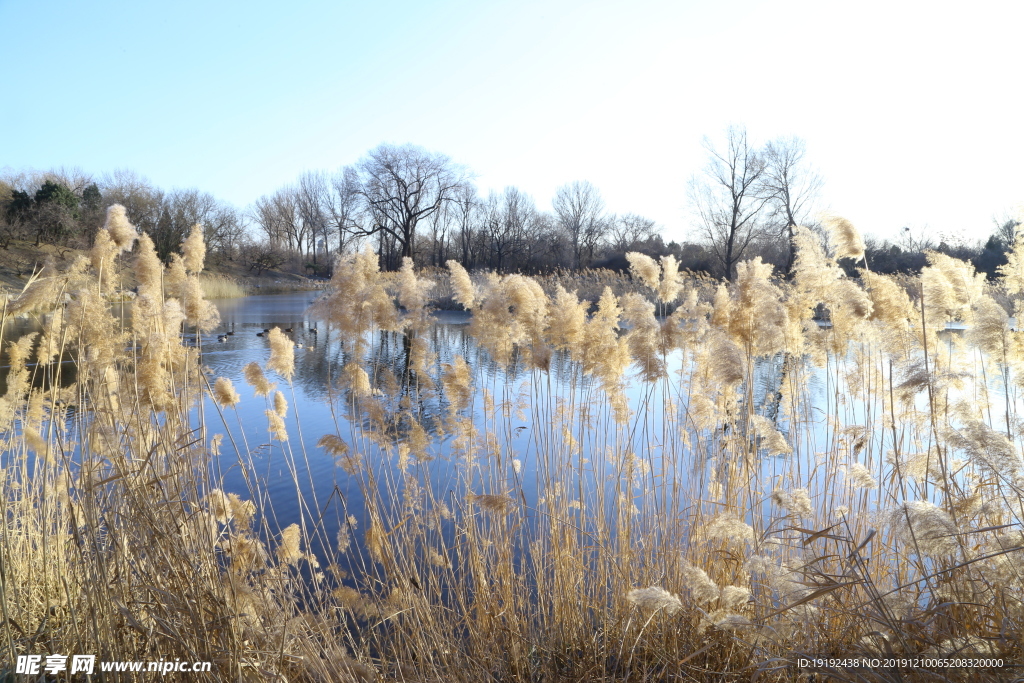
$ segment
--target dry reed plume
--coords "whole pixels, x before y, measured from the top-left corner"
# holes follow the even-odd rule
[[[192,680],[344,680],[365,671],[346,651],[329,619],[312,619],[298,606],[316,590],[299,580],[300,567],[317,569],[297,526],[275,533],[269,527],[259,489],[251,490],[249,500],[221,490],[211,454],[220,448],[223,435],[210,436],[191,414],[208,389],[218,407],[229,412],[241,399],[229,379],[205,377],[196,350],[184,342],[217,324],[217,311],[204,298],[198,277],[206,250],[198,226],[182,245],[183,255],[161,265],[147,235],[138,236],[120,206],[113,206],[90,254],[62,273],[49,266],[5,307],[4,327],[17,315],[36,314],[43,330],[10,342],[5,350],[10,365],[4,394],[0,399],[0,437],[5,445],[0,480],[5,507],[0,548],[0,624],[6,666],[22,654],[94,654],[101,660],[180,660],[212,662],[212,673],[192,675]],[[132,268],[139,289],[128,319],[116,317],[105,295],[120,286],[121,269]],[[275,338],[271,370],[290,378],[290,347]],[[288,404],[277,392],[270,427],[287,437],[281,422]],[[258,366],[246,374],[265,396],[273,389]],[[138,238],[134,258],[125,256]],[[56,361],[73,358],[73,367]]]
[[[468,334],[509,383],[488,380],[464,352],[442,359],[429,338],[429,283],[406,261],[398,274],[381,273],[371,251],[345,256],[314,313],[342,337],[346,361],[336,372],[347,432],[314,437],[361,493],[366,507],[342,512],[336,538],[324,539],[319,500],[297,524],[274,531],[257,477],[246,495],[224,492],[213,455],[222,431],[246,460],[231,414],[240,401],[262,400],[274,448],[294,459],[302,446],[284,422],[302,418],[264,372],[274,372],[286,391],[296,368],[292,341],[272,329],[269,361],[243,370],[256,395],[241,397],[228,379],[207,377],[184,339],[216,318],[197,285],[204,251],[197,229],[167,267],[143,234],[133,264],[140,287],[129,326],[122,326],[99,295],[114,283],[134,233],[114,208],[91,256],[64,273],[46,271],[8,304],[8,315],[46,312],[42,334],[9,343],[10,372],[0,404],[0,434],[7,444],[2,599],[5,641],[11,656],[32,650],[96,652],[110,659],[181,658],[212,660],[219,680],[572,681],[735,680],[808,681],[798,656],[972,656],[1020,662],[1024,604],[1020,565],[1024,543],[1024,421],[1018,409],[1024,341],[971,266],[937,253],[910,287],[879,274],[846,279],[835,258],[863,258],[863,240],[848,221],[831,221],[838,250],[830,257],[810,231],[798,229],[794,278],[780,283],[759,259],[738,265],[735,283],[717,286],[678,273],[676,261],[631,255],[634,291],[616,292],[609,283],[582,297],[568,279],[542,283],[520,275],[478,277],[449,263],[452,296],[473,314]],[[968,672],[831,671],[827,680],[1005,680],[1008,669],[978,668]],[[383,333],[400,340],[407,359],[401,368],[382,363],[373,340]],[[1005,272],[1007,292],[1021,293],[1017,248]],[[205,394],[223,422],[189,419]],[[73,382],[52,359],[76,358]],[[946,331],[948,322],[965,323],[968,333]],[[831,324],[814,320],[824,306]]]

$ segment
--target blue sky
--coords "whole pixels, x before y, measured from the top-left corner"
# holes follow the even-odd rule
[[[1019,119],[1023,3],[952,4],[872,2],[843,3],[736,0],[724,2],[533,2],[214,2],[143,3],[0,0],[0,62],[6,65],[0,99],[0,166],[18,169],[78,166],[97,175],[118,168],[133,168],[163,188],[198,187],[242,207],[311,170],[351,164],[380,142],[414,143],[449,156],[473,170],[482,189],[518,185],[546,210],[558,185],[585,178],[600,188],[610,211],[640,213],[656,219],[671,239],[687,232],[686,182],[705,163],[701,137],[721,138],[728,124],[744,124],[754,140],[797,134],[807,142],[808,157],[824,178],[823,205],[847,216],[866,233],[891,237],[904,225],[948,235],[980,236],[991,231],[992,221],[1024,201],[1024,135]]]

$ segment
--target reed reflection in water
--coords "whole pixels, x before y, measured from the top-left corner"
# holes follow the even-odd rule
[[[439,499],[488,485],[488,469],[465,464],[467,448],[446,427],[452,403],[439,377],[458,357],[464,359],[472,373],[472,384],[480,390],[463,412],[491,442],[481,444],[503,471],[514,462],[514,479],[502,474],[499,489],[511,491],[532,509],[546,483],[537,479],[539,461],[556,468],[552,454],[562,452],[565,467],[580,469],[573,485],[585,496],[597,486],[617,486],[618,474],[590,464],[624,447],[613,439],[579,439],[572,435],[592,430],[595,421],[614,422],[599,383],[564,351],[554,351],[547,371],[532,369],[519,346],[514,348],[507,364],[498,363],[469,333],[469,314],[438,311],[423,336],[433,365],[426,375],[412,369],[412,339],[404,333],[380,331],[363,338],[372,396],[355,400],[343,372],[355,358],[355,342],[307,313],[311,294],[297,293],[215,301],[221,313],[222,329],[203,337],[203,362],[212,377],[231,378],[244,400],[224,415],[231,433],[219,462],[226,489],[247,496],[257,489],[279,529],[298,521],[315,506],[314,517],[322,527],[317,552],[327,559],[346,518],[351,515],[362,525],[367,505],[349,453],[340,459],[316,444],[323,435],[335,434],[348,446],[369,432],[388,438],[362,441],[365,452],[357,453],[360,465],[372,468],[376,480],[402,489],[400,448],[416,438],[428,440],[408,457]],[[676,480],[705,480],[710,453],[695,449],[690,460],[665,462],[661,453],[679,446],[674,426],[686,420],[686,398],[683,388],[670,383],[646,384],[638,378],[624,389],[633,417],[627,430],[630,455],[648,475],[663,479],[665,468],[674,468]],[[255,361],[263,366],[271,355],[265,329],[282,328],[295,343],[295,371],[291,388],[279,382],[291,405],[286,422],[289,438],[283,442],[270,438],[265,412],[273,401],[254,398],[244,378],[245,366]],[[783,366],[780,356],[759,361],[756,368],[757,411],[776,411]],[[677,351],[666,358],[670,377],[682,374],[683,354]],[[203,407],[211,433],[221,432],[211,401]],[[764,477],[775,474],[779,459],[767,457],[761,465]],[[550,425],[562,422],[560,445],[550,444]],[[826,388],[813,376],[810,386],[822,396]],[[355,534],[352,543],[362,544],[363,534]],[[250,469],[258,474],[258,481],[251,481]],[[675,414],[666,422],[665,409]]]

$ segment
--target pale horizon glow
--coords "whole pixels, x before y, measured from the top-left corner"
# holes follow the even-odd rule
[[[14,171],[77,167],[97,175],[128,167],[164,189],[196,187],[244,209],[260,196],[295,182],[301,172],[352,165],[379,143],[412,143],[443,154],[474,171],[481,194],[515,184],[547,211],[557,186],[584,179],[599,187],[609,212],[642,214],[656,220],[667,240],[693,239],[685,187],[706,162],[701,138],[721,141],[729,124],[745,125],[752,142],[796,135],[806,142],[808,161],[824,179],[820,207],[845,216],[864,233],[894,240],[904,226],[945,238],[980,240],[1024,200],[1024,136],[1017,121],[1018,27],[1024,23],[1024,5],[987,2],[970,7],[919,3],[709,2],[472,2],[445,0],[430,3],[224,2],[47,4],[0,0],[0,56],[8,67],[0,107],[0,168]]]

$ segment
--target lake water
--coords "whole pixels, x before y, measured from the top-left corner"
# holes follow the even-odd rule
[[[346,473],[335,458],[314,445],[323,435],[336,434],[349,443],[353,443],[353,417],[339,380],[342,367],[351,359],[352,345],[322,322],[305,314],[317,294],[307,292],[214,301],[222,315],[219,330],[203,337],[203,365],[208,368],[211,381],[221,376],[231,379],[244,400],[221,415],[209,399],[202,408],[210,436],[230,429],[230,439],[225,439],[221,464],[226,489],[249,497],[254,487],[247,477],[248,468],[257,473],[257,486],[272,510],[271,528],[282,528],[299,519],[301,505],[320,511],[306,514],[321,522],[324,541],[331,544],[345,515],[362,516],[364,500],[357,480]],[[437,378],[441,364],[451,363],[455,355],[463,356],[472,369],[478,387],[487,387],[498,403],[513,400],[537,381],[536,373],[524,371],[518,362],[505,369],[492,362],[468,334],[469,314],[440,312],[427,336]],[[295,341],[295,371],[291,388],[272,373],[266,374],[288,398],[288,442],[270,439],[265,411],[273,406],[265,398],[257,397],[244,379],[244,367],[254,360],[264,367],[270,355],[268,339],[258,333],[274,327],[294,330],[287,335]],[[416,417],[431,437],[429,474],[440,495],[459,486],[458,464],[446,457],[451,437],[438,437],[437,430],[448,404],[439,391],[417,395]],[[400,334],[381,333],[369,340],[376,366],[390,371],[380,374],[399,380],[405,375],[406,351]],[[575,382],[587,389],[590,385],[561,354],[553,360],[550,378],[535,388],[542,392],[563,393]],[[537,445],[530,440],[531,416],[512,416],[508,445],[527,466]],[[388,480],[394,467],[379,448],[361,454]],[[534,490],[533,481],[526,477],[521,485],[527,496]],[[484,419],[478,400],[474,414],[477,419]],[[224,342],[217,342],[218,334],[231,333]]]
[[[336,434],[360,452],[379,483],[402,496],[394,446],[383,449],[364,438],[365,412],[354,414],[341,377],[342,367],[352,360],[353,344],[306,312],[319,293],[303,292],[214,301],[222,318],[218,329],[202,337],[202,360],[212,383],[218,377],[230,378],[243,399],[237,407],[221,411],[207,398],[195,416],[204,422],[209,436],[226,434],[215,468],[225,489],[256,500],[268,514],[271,533],[300,521],[317,540],[315,550],[322,560],[334,543],[345,516],[354,515],[364,530],[365,504],[360,476],[351,476],[334,457],[315,445],[323,435]],[[444,391],[406,392],[400,385],[407,374],[408,351],[400,334],[380,333],[366,340],[377,369],[375,379],[392,397],[413,396],[416,405],[401,407],[395,398],[390,410],[413,412],[431,439],[427,458],[414,463],[412,471],[431,486],[437,497],[461,499],[466,486],[477,492],[502,492],[522,499],[531,517],[540,507],[538,472],[560,466],[583,498],[599,486],[619,486],[621,479],[607,467],[605,427],[614,428],[601,388],[563,353],[554,353],[549,372],[531,370],[515,358],[506,368],[492,361],[468,332],[469,314],[439,312],[426,334],[434,378],[459,354],[470,365],[476,390],[468,415],[482,431],[496,435],[496,460],[505,464],[490,471],[481,463],[468,471],[462,458],[452,457],[455,436],[443,428],[450,416]],[[626,492],[643,507],[646,487],[673,494],[662,482],[699,482],[700,491],[709,477],[707,446],[699,441],[682,445],[688,400],[674,374],[684,365],[678,351],[667,358],[669,382],[645,383],[635,377],[636,367],[627,373],[626,397],[634,414],[625,432],[609,438],[620,448],[632,449],[645,468],[644,481]],[[832,370],[803,367],[808,379],[803,402],[817,414],[800,424],[800,437],[794,438],[783,421],[778,424],[797,451],[790,457],[762,457],[756,468],[762,481],[771,482],[796,471],[802,476],[789,480],[799,485],[815,468],[815,452],[831,449],[837,434],[827,423],[835,416],[844,425],[871,424],[873,419],[850,397],[832,358]],[[254,393],[244,379],[244,366],[255,361],[264,367],[271,354],[267,337],[258,334],[274,326],[286,330],[295,343],[295,373],[291,385],[268,372],[288,399],[287,442],[271,439],[266,412],[272,403]],[[781,359],[757,360],[753,387],[747,394],[757,413],[771,416],[770,399],[778,391]],[[574,404],[573,430],[586,418],[586,443],[567,448],[550,428],[565,403]],[[875,432],[862,447],[878,461],[886,449],[882,432]],[[33,323],[17,322],[4,331],[9,340],[29,330]],[[750,514],[768,514],[770,500],[751,501]],[[592,403],[605,413],[580,419],[580,407]],[[876,507],[875,492],[864,492],[867,508]],[[511,458],[521,461],[515,475],[508,465]],[[672,501],[662,500],[658,509],[670,509]],[[359,545],[364,535],[357,533],[351,539]],[[994,382],[996,395],[1002,391],[1001,382]],[[820,484],[810,483],[812,496]],[[395,443],[405,437],[397,431]]]
[[[323,543],[332,544],[345,515],[362,516],[364,501],[358,482],[315,443],[327,433],[353,443],[353,418],[339,377],[343,366],[351,359],[352,345],[322,322],[305,314],[317,293],[296,293],[214,301],[222,314],[219,330],[203,337],[203,365],[208,368],[211,381],[222,376],[231,379],[244,400],[234,409],[223,410],[223,418],[209,399],[203,409],[209,435],[229,431],[220,461],[225,488],[247,496],[262,495],[272,513],[271,529],[281,528],[300,519],[300,508],[307,505],[306,518],[320,523]],[[553,355],[550,372],[528,370],[514,358],[507,368],[495,364],[468,333],[469,314],[439,312],[427,336],[433,358],[436,379],[441,366],[460,354],[471,367],[477,391],[471,411],[475,423],[499,422],[500,453],[521,461],[517,481],[497,481],[498,488],[516,492],[532,507],[537,503],[537,463],[551,447],[538,441],[533,423],[553,420],[559,403],[600,401],[601,389],[562,353]],[[628,385],[626,394],[634,413],[629,430],[637,456],[644,460],[651,481],[664,481],[665,469],[675,468],[676,479],[686,479],[706,465],[699,456],[685,462],[666,462],[661,453],[686,450],[678,448],[678,416],[666,423],[664,405],[682,411],[686,403],[671,383],[646,384],[637,380]],[[289,335],[295,342],[295,373],[291,387],[269,372],[289,401],[287,443],[270,439],[265,411],[273,406],[244,382],[243,369],[254,360],[264,367],[270,355],[268,339],[257,334],[274,327],[293,330]],[[452,435],[437,435],[448,406],[442,391],[417,394],[415,412],[432,439],[430,448],[429,479],[438,497],[460,490],[468,479],[457,458],[449,457]],[[405,375],[406,352],[400,335],[381,333],[369,340],[376,365],[391,371],[382,374],[399,379]],[[581,486],[590,487],[610,478],[598,463],[584,466],[601,446],[599,435],[577,450]],[[376,448],[364,454],[382,482],[396,481],[394,457]],[[765,397],[775,393],[772,384],[779,371],[778,363],[762,362],[758,382]],[[771,476],[782,458],[765,459],[763,474]],[[487,483],[482,472],[469,473],[470,486]],[[489,392],[498,408],[486,406],[482,397],[483,388]],[[670,373],[680,369],[680,356],[668,358]],[[224,343],[216,340],[223,332],[233,332]],[[824,402],[825,384],[816,387]],[[524,395],[531,399],[522,411]],[[255,484],[248,472],[256,472]]]
[[[335,458],[314,445],[324,434],[335,434],[352,444],[353,426],[344,392],[339,386],[340,369],[351,359],[351,343],[305,312],[317,294],[307,292],[214,301],[221,313],[221,327],[203,338],[203,365],[208,368],[211,381],[222,376],[232,380],[243,399],[234,409],[223,410],[223,419],[209,399],[203,408],[209,434],[224,433],[223,423],[230,427],[231,439],[225,439],[221,461],[226,489],[249,496],[252,488],[245,469],[257,472],[258,486],[273,510],[272,528],[282,528],[299,519],[301,505],[318,508],[326,541],[335,538],[342,518],[350,513],[360,518],[365,503],[358,482],[341,468]],[[487,388],[498,404],[509,405],[530,388],[549,400],[573,390],[593,390],[593,386],[562,353],[553,359],[551,373],[540,381],[540,373],[526,371],[514,360],[508,369],[495,365],[468,334],[469,314],[438,312],[428,336],[436,370],[459,354],[471,366],[477,386]],[[244,379],[244,367],[253,360],[264,366],[270,355],[268,339],[257,334],[274,327],[294,330],[287,335],[295,341],[295,372],[291,387],[270,372],[266,374],[285,393],[290,405],[286,421],[290,439],[285,443],[269,438],[266,410],[272,407],[266,399],[256,396]],[[447,457],[450,436],[438,437],[437,430],[448,404],[439,391],[417,396],[416,417],[431,437],[429,475],[440,494],[460,487],[458,464]],[[375,365],[388,369],[390,377],[403,378],[406,359],[401,335],[381,333],[370,340]],[[528,472],[538,446],[529,433],[533,417],[510,411],[507,451],[514,451]],[[378,448],[363,454],[386,480],[393,465]],[[533,497],[536,481],[525,476],[520,484],[525,496]],[[476,420],[487,419],[479,395],[472,411]],[[219,334],[232,332],[224,343],[216,341]]]
[[[391,416],[412,412],[429,437],[428,458],[413,461],[411,472],[440,498],[463,500],[466,487],[476,492],[509,494],[521,500],[529,518],[540,508],[539,490],[550,490],[539,477],[560,467],[581,501],[600,488],[621,486],[621,471],[609,466],[608,447],[634,453],[645,475],[626,492],[642,508],[648,492],[659,488],[665,497],[650,512],[666,511],[685,500],[670,501],[673,491],[664,481],[703,491],[710,477],[709,456],[725,434],[688,443],[687,394],[676,373],[683,369],[682,353],[676,351],[667,358],[668,382],[641,382],[635,367],[628,371],[625,394],[633,414],[625,430],[615,426],[601,387],[564,353],[553,354],[549,371],[532,370],[514,355],[509,366],[496,364],[469,333],[469,314],[438,312],[425,335],[432,360],[429,375],[439,379],[442,366],[460,355],[470,366],[476,391],[466,416],[495,442],[490,454],[468,468],[464,458],[452,457],[457,438],[450,430],[449,402],[440,386],[420,393],[401,386],[407,375],[408,351],[402,334],[380,333],[366,340],[374,380],[390,399],[379,401]],[[217,329],[201,338],[203,364],[212,383],[219,377],[230,378],[243,399],[236,407],[221,411],[208,397],[194,417],[205,424],[208,436],[226,435],[214,470],[224,489],[255,500],[267,514],[271,534],[300,521],[317,540],[315,549],[323,560],[349,514],[364,528],[366,478],[350,475],[335,457],[316,445],[323,435],[337,435],[360,454],[379,486],[390,488],[392,501],[401,500],[402,478],[397,470],[397,444],[406,438],[398,424],[388,447],[382,448],[365,437],[369,416],[364,410],[356,411],[342,380],[342,368],[353,359],[353,342],[306,313],[318,291],[215,300],[222,321]],[[788,481],[817,493],[815,453],[831,449],[838,432],[829,427],[829,419],[847,425],[872,424],[860,401],[847,400],[849,392],[832,358],[829,368],[801,367],[808,380],[802,402],[815,413],[800,423],[797,436],[782,419],[778,425],[796,450],[791,457],[761,457],[755,468],[761,482]],[[295,373],[291,384],[268,372],[288,399],[287,442],[271,439],[266,412],[273,403],[255,394],[244,378],[244,367],[254,361],[264,367],[270,357],[269,338],[257,335],[278,326],[295,342]],[[743,399],[752,401],[754,412],[770,417],[782,370],[779,357],[757,360],[754,381]],[[885,457],[883,432],[875,431],[866,442],[862,459]],[[570,404],[568,428],[584,443],[571,447],[562,442],[563,427],[551,429]],[[32,321],[13,321],[3,332],[8,341],[34,328]],[[768,514],[771,504],[767,498],[748,501],[749,514]],[[65,360],[65,381],[73,379],[74,360]],[[717,466],[726,476],[733,463],[719,458]],[[5,380],[4,361],[0,355],[0,390]],[[876,506],[875,492],[869,492],[868,508]],[[400,406],[402,396],[412,398],[414,405]],[[919,409],[926,409],[924,393],[918,395]],[[351,537],[358,546],[364,536],[359,532]],[[519,461],[515,474],[509,465],[512,458]],[[1003,390],[999,380],[992,387],[997,395]],[[597,412],[584,418],[590,404]]]

